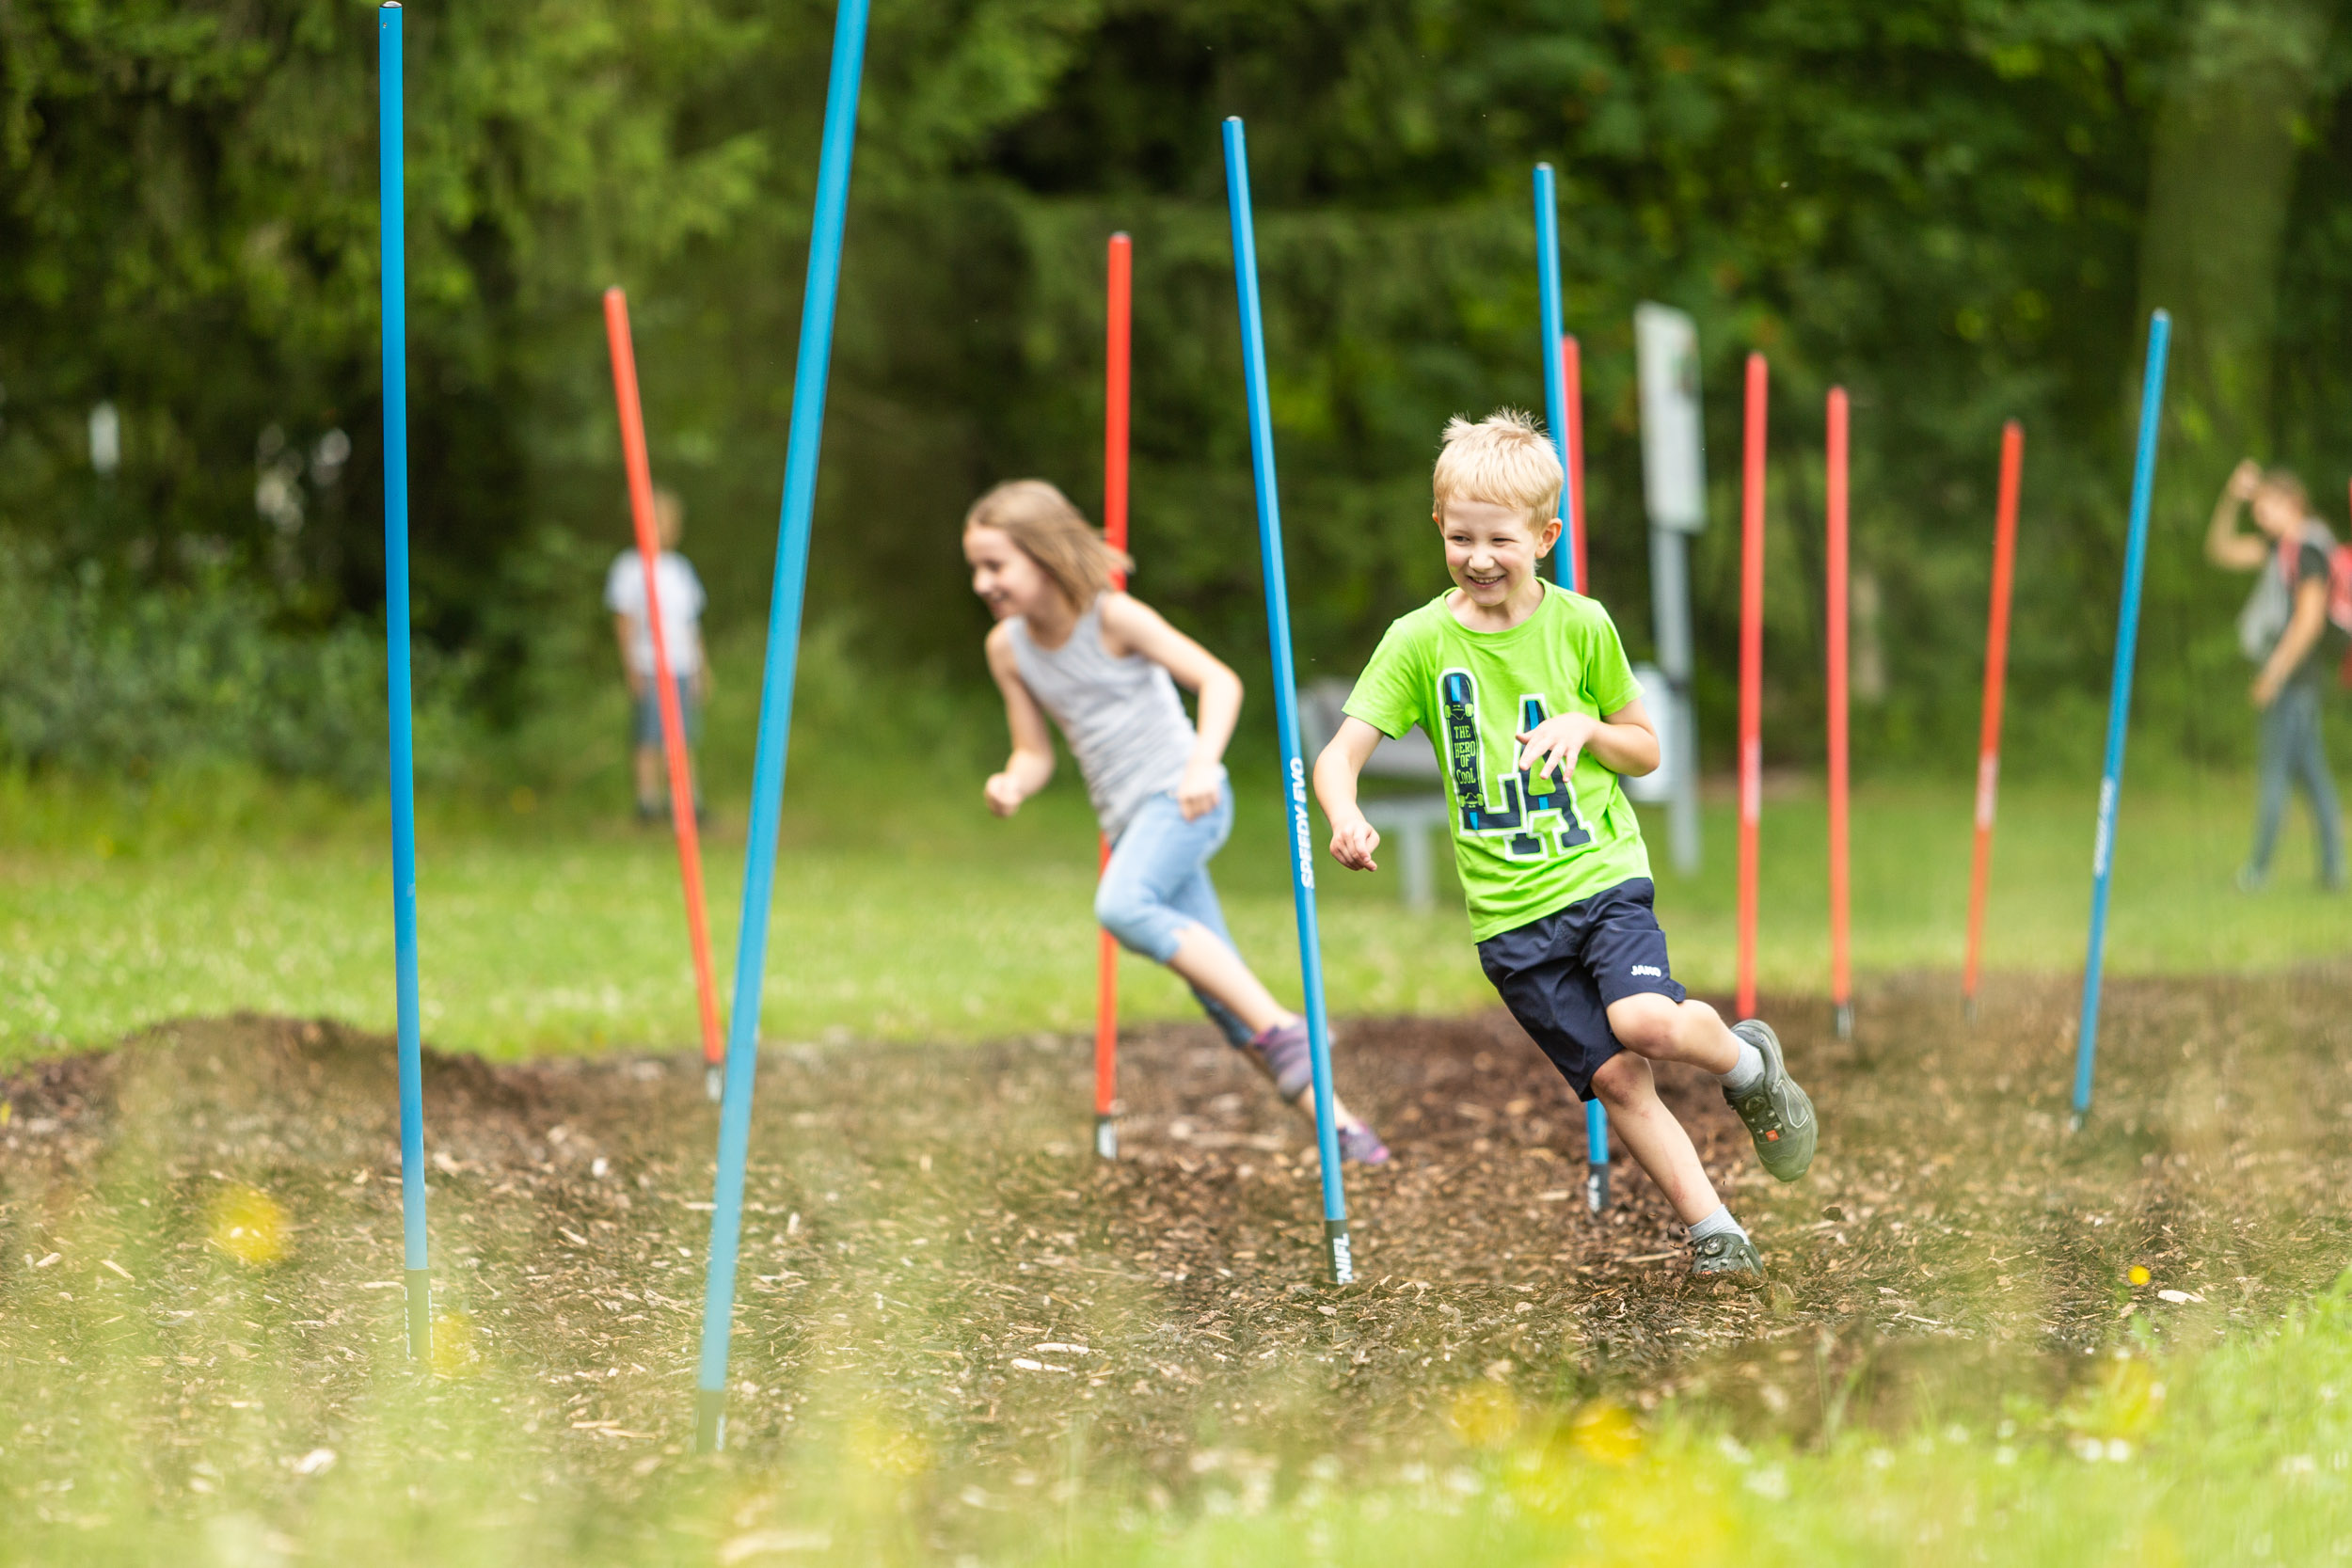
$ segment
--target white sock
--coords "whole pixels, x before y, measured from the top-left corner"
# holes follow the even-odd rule
[[[1750,1092],[1761,1080],[1767,1068],[1759,1049],[1752,1042],[1740,1038],[1739,1056],[1730,1070],[1718,1076],[1719,1080],[1726,1090],[1735,1097]]]
[[[1688,1239],[1693,1244],[1714,1235],[1726,1232],[1735,1232],[1744,1238],[1749,1235],[1729,1212],[1727,1205],[1720,1203],[1712,1212],[1689,1227]]]

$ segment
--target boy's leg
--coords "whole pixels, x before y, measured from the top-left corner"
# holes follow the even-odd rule
[[[2318,871],[2323,885],[2333,889],[2343,886],[2345,873],[2341,811],[2327,756],[2321,724],[2321,693],[2317,688],[2307,683],[2280,694],[2279,704],[2293,702],[2296,707],[2293,752],[2296,769],[2311,808],[2319,862]]]
[[[1794,1180],[1810,1167],[1819,1130],[1810,1099],[1787,1072],[1777,1037],[1761,1020],[1747,1020],[1728,1028],[1710,1006],[1688,997],[1671,974],[1663,933],[1656,922],[1650,883],[1639,879],[1587,900],[1590,927],[1583,953],[1606,1006],[1608,1026],[1619,1044],[1645,1058],[1687,1062],[1713,1074],[1752,1135],[1761,1164],[1780,1180]]]
[[[1649,1061],[1623,1051],[1610,1028],[1602,990],[1591,959],[1594,899],[1480,942],[1481,964],[1515,1017],[1582,1101],[1597,1098],[1613,1112],[1613,1124],[1634,1159],[1659,1186],[1692,1232],[1694,1274],[1756,1274],[1762,1266],[1751,1242],[1714,1192],[1688,1133],[1658,1097]],[[1665,984],[1661,940],[1656,977]]]
[[[2265,882],[2282,821],[2293,771],[2290,716],[2287,710],[2288,695],[2282,692],[2259,717],[2257,822],[2249,860],[2239,875],[2240,886],[2250,891]]]
[[[1707,1174],[1686,1130],[1659,1097],[1649,1061],[1629,1052],[1619,1052],[1593,1074],[1592,1088],[1610,1112],[1611,1126],[1685,1225],[1694,1225],[1722,1206],[1722,1201]]]

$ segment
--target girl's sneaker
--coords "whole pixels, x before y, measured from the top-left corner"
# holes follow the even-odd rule
[[[1747,1236],[1737,1230],[1725,1230],[1692,1243],[1693,1260],[1690,1271],[1693,1277],[1726,1275],[1743,1276],[1747,1279],[1761,1279],[1762,1271],[1760,1255]]]
[[[1238,1049],[1273,1081],[1279,1096],[1286,1101],[1294,1101],[1311,1085],[1311,1069],[1308,1030],[1302,1019],[1270,1026]]]
[[[1391,1158],[1390,1151],[1375,1131],[1367,1124],[1359,1123],[1339,1129],[1338,1141],[1343,1159],[1370,1166],[1385,1164]]]

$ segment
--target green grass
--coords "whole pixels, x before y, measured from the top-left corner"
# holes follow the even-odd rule
[[[778,1451],[696,1464],[671,1443],[639,1470],[651,1478],[621,1507],[549,1462],[552,1437],[504,1419],[503,1372],[453,1367],[443,1378],[403,1375],[391,1334],[369,1348],[380,1371],[340,1426],[288,1443],[264,1416],[302,1398],[265,1360],[246,1362],[240,1398],[162,1443],[151,1435],[165,1412],[140,1411],[139,1375],[127,1365],[101,1383],[63,1446],[0,1452],[0,1485],[19,1502],[0,1561],[99,1564],[170,1561],[278,1568],[297,1560],[435,1564],[1132,1564],[1138,1568],[1245,1568],[1294,1564],[1659,1565],[2074,1564],[2318,1563],[2352,1556],[2352,1325],[2340,1285],[2268,1332],[2163,1355],[2126,1341],[2062,1402],[2011,1395],[1998,1418],[1965,1422],[1923,1406],[1901,1425],[1849,1426],[1799,1446],[1732,1426],[1708,1402],[1668,1401],[1647,1415],[1603,1400],[1544,1407],[1472,1381],[1406,1459],[1347,1468],[1328,1455],[1199,1448],[1184,1497],[1103,1462],[1077,1416],[1059,1451],[982,1485],[889,1415],[858,1414],[850,1388],[813,1389],[820,1416]],[[200,1301],[183,1340],[240,1310],[270,1311],[229,1283]],[[25,1365],[11,1371],[29,1393],[45,1374]]]
[[[159,1018],[251,1010],[336,1017],[380,1029],[392,1023],[389,859],[384,811],[232,780],[136,795],[14,782],[0,800],[0,1059],[104,1042]],[[787,806],[763,1016],[771,1038],[964,1038],[1083,1027],[1092,1014],[1091,826],[1066,780],[1009,824],[984,816],[974,776],[910,770],[859,785],[822,780]],[[435,1043],[500,1056],[693,1040],[695,1022],[675,857],[666,833],[516,796],[514,802],[429,811],[420,837],[424,1030]],[[2113,973],[2244,972],[2341,956],[2352,932],[2352,905],[2312,890],[2300,818],[2284,843],[2274,890],[2249,899],[2233,887],[2250,802],[2243,778],[2185,775],[2124,797],[2109,951]],[[1960,784],[1887,784],[1858,791],[1854,830],[1854,960],[1860,975],[1960,966],[1970,853],[1970,799]],[[1328,995],[1334,1013],[1453,1012],[1490,1004],[1448,874],[1433,912],[1404,911],[1391,873],[1358,877],[1326,863],[1319,872]],[[2003,804],[1984,961],[1993,972],[2062,973],[2083,961],[2091,800],[2085,789],[2011,788]],[[1825,831],[1819,791],[1801,785],[1768,799],[1762,829],[1761,979],[1767,988],[1820,993],[1827,986]],[[1244,777],[1235,836],[1215,865],[1239,943],[1281,990],[1295,991],[1296,953],[1278,802]],[[1708,813],[1706,872],[1686,881],[1660,864],[1661,910],[1681,977],[1718,993],[1734,980],[1733,823],[1720,806]],[[741,811],[732,811],[706,844],[722,993],[727,989],[739,899]],[[1126,1017],[1184,1016],[1191,1003],[1164,971],[1128,958],[1120,977]]]
[[[157,1018],[252,1008],[389,1025],[389,880],[380,818],[315,805],[285,821],[231,826],[110,809],[40,846],[11,847],[0,875],[0,1052],[101,1042]],[[1090,1009],[1089,846],[1074,797],[1058,793],[1011,825],[931,805],[885,808],[871,822],[828,831],[855,809],[846,798],[791,818],[780,870],[765,1012],[773,1037],[952,1037],[1081,1027]],[[663,832],[516,813],[428,824],[420,848],[425,1029],[437,1042],[501,1055],[692,1038],[694,1026],[674,855]],[[2230,971],[2340,955],[2352,917],[2290,875],[2261,899],[2232,887],[2245,790],[2237,780],[2208,780],[2126,799],[2110,958],[2117,973]],[[1968,857],[1967,800],[1951,788],[1903,785],[1862,792],[1855,829],[1855,960],[1862,974],[1960,963]],[[1416,916],[1397,905],[1388,880],[1327,870],[1321,879],[1330,1002],[1337,1012],[1454,1011],[1489,1000],[1449,884],[1438,911]],[[2039,789],[2006,802],[1986,944],[1990,968],[2043,972],[2079,965],[2088,899],[2088,811],[2070,792]],[[1827,983],[1824,831],[1818,800],[1799,796],[1767,805],[1759,965],[1767,987],[1820,991]],[[1295,987],[1295,948],[1279,820],[1266,802],[1246,800],[1234,841],[1216,863],[1238,940],[1279,984]],[[1730,820],[1719,810],[1708,820],[1708,872],[1687,882],[1661,871],[1661,911],[1686,980],[1720,991],[1734,977]],[[707,846],[714,933],[723,986],[739,900],[740,833],[721,830]],[[1182,1015],[1189,1001],[1156,967],[1127,959],[1121,978],[1129,1017]]]

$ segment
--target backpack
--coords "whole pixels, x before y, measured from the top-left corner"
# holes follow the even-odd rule
[[[2277,550],[2280,572],[2290,604],[2299,577],[2301,546],[2307,543],[2318,546],[2326,553],[2328,563],[2328,625],[2335,631],[2352,639],[2352,545],[2338,544],[2323,524],[2311,520],[2302,535],[2280,540]],[[2339,683],[2352,688],[2352,647],[2347,647],[2339,670]]]

